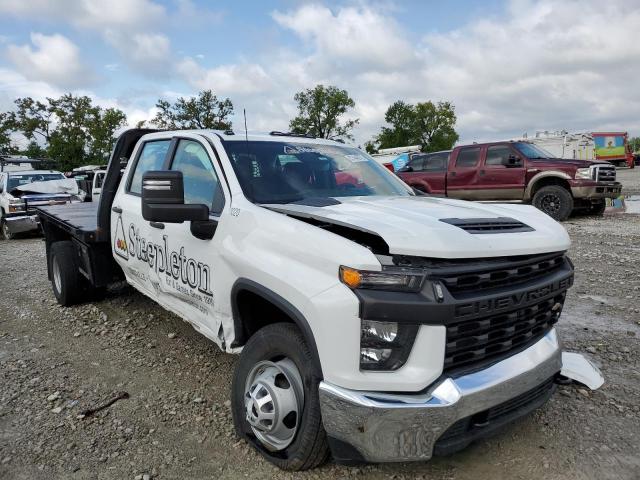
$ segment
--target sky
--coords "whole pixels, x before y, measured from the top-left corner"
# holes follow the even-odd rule
[[[626,131],[640,136],[640,0],[485,0],[411,1],[389,0],[328,1],[78,0],[0,0],[0,111],[12,109],[15,98],[29,96],[40,99],[69,92],[91,96],[98,105],[121,108],[127,115],[130,125],[153,118],[157,99],[173,100],[211,88],[219,97],[231,99],[235,107],[234,126],[243,130],[242,110],[246,108],[249,131],[287,130],[289,120],[297,114],[293,94],[321,83],[346,89],[357,105],[346,116],[361,121],[353,133],[358,145],[372,138],[384,124],[384,113],[392,102],[450,101],[455,106],[461,143],[515,138],[538,131]]]

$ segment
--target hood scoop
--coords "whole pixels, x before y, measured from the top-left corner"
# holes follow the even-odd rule
[[[529,232],[534,231],[533,228],[515,219],[507,217],[499,217],[495,218],[471,218],[467,219],[453,218],[446,218],[440,219],[440,221],[462,229],[471,234],[489,234],[506,233]]]

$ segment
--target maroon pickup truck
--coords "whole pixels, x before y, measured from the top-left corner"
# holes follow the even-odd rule
[[[614,166],[607,162],[558,159],[533,144],[521,142],[499,142],[461,146],[448,151],[425,154],[413,154],[407,164],[395,173],[409,185],[428,194],[468,200],[499,201],[520,201],[532,204],[557,220],[565,220],[576,209],[592,214],[603,214],[606,204],[606,198],[617,198],[621,191],[621,184],[616,181],[616,171]]]

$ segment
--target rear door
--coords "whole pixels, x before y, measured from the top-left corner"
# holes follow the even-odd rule
[[[447,176],[446,193],[448,197],[460,199],[475,200],[479,200],[477,190],[478,170],[480,162],[482,150],[482,146],[469,146],[467,147],[461,147],[456,154],[452,155]]]
[[[501,144],[486,147],[478,174],[476,195],[477,199],[490,200],[522,200],[524,194],[526,169],[524,165],[524,161],[519,153],[509,145]]]
[[[163,138],[159,136],[155,136],[141,142],[135,149],[112,205],[111,228],[114,257],[123,270],[128,282],[154,299],[157,299],[157,281],[154,277],[154,271],[158,254],[157,248],[151,238],[156,230],[142,216],[141,204],[142,176],[146,171],[157,170],[162,170],[168,160],[172,142],[171,138]]]

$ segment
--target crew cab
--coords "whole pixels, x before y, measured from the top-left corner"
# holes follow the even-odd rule
[[[78,191],[74,181],[68,179],[60,172],[52,170],[24,170],[22,171],[12,171],[0,173],[0,220],[2,232],[6,239],[13,239],[17,234],[39,230],[39,220],[35,208],[44,205],[58,205],[79,202]]]
[[[543,405],[554,392],[556,380],[576,379],[596,389],[603,381],[597,369],[578,353],[562,352],[555,324],[559,321],[567,291],[573,283],[573,267],[566,254],[571,241],[562,226],[533,207],[522,205],[489,205],[416,195],[406,184],[359,149],[333,141],[284,133],[249,134],[206,130],[158,131],[133,129],[120,135],[105,177],[99,202],[38,209],[46,239],[48,273],[58,303],[66,306],[96,295],[112,282],[123,279],[163,307],[175,313],[228,353],[239,353],[231,388],[231,409],[236,432],[272,463],[286,470],[304,470],[322,464],[330,454],[339,462],[428,460],[432,455],[453,452]],[[130,159],[122,174],[119,163],[121,157]]]
[[[398,176],[413,188],[432,195],[468,200],[485,201],[517,201],[532,204],[555,219],[561,221],[567,219],[575,209],[597,215],[602,214],[606,207],[606,198],[617,198],[621,192],[621,184],[616,181],[616,168],[607,162],[596,161],[557,159],[536,145],[523,141],[513,142],[499,142],[459,146],[450,151],[427,154],[413,154],[408,164],[397,172]]]

